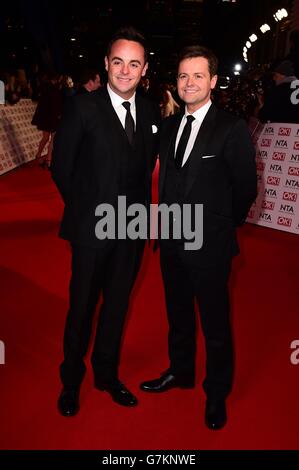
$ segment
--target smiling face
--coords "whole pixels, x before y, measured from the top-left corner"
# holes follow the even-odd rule
[[[145,61],[144,50],[143,46],[137,42],[123,39],[119,39],[113,43],[109,57],[105,56],[105,66],[108,73],[108,83],[113,91],[125,100],[129,100],[134,93],[142,76],[144,76],[147,70],[148,65]]]
[[[217,80],[217,75],[210,77],[209,65],[208,60],[203,57],[195,57],[193,58],[187,58],[181,61],[179,65],[177,84],[177,90],[180,97],[186,104],[188,111],[192,113],[201,107],[209,101],[211,93],[211,90],[215,88]]]

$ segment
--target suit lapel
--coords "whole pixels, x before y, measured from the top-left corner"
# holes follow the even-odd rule
[[[212,104],[209,109],[202,123],[196,138],[193,148],[189,157],[189,163],[188,176],[187,180],[184,194],[184,198],[186,198],[196,180],[198,174],[202,163],[202,159],[201,156],[205,153],[205,149],[207,144],[210,140],[212,134],[213,134],[216,121],[215,120],[217,112],[217,108]]]
[[[112,105],[110,97],[107,89],[103,87],[98,92],[96,96],[96,100],[99,106],[99,110],[101,115],[105,114],[105,121],[107,124],[107,131],[106,136],[111,142],[111,148],[113,148],[116,143],[123,145],[123,141],[128,138],[117,114]]]
[[[120,150],[127,142],[127,136],[118,116],[113,107],[107,89],[103,87],[97,92],[96,99],[101,114],[105,113],[107,125],[106,137],[110,140],[111,149],[115,149],[113,153],[119,158]],[[149,121],[149,117],[146,112],[146,106],[143,105],[142,99],[137,93],[135,98],[136,112],[136,130],[140,131],[143,137],[145,145],[144,146],[146,155],[145,156],[147,164],[147,168],[150,173],[151,170],[151,147],[149,144],[152,138],[152,129],[151,124]]]

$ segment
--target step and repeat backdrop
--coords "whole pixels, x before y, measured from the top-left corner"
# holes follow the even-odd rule
[[[34,159],[37,152],[38,145],[42,135],[41,131],[38,131],[35,127],[30,124],[37,105],[28,99],[23,99],[13,106],[5,105],[0,105],[0,175],[15,168],[24,163]]]
[[[256,142],[257,153],[256,154],[258,185],[258,196],[248,215],[247,221],[259,225],[299,234],[299,124],[289,124],[273,123],[256,127],[253,138]]]

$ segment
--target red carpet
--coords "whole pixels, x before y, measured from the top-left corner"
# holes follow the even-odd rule
[[[299,336],[298,294],[299,236],[248,225],[239,232],[242,254],[235,260],[232,281],[233,322],[237,357],[235,385],[228,402],[228,424],[221,432],[211,432],[203,424],[205,398],[202,389],[204,355],[201,331],[198,340],[197,388],[193,390],[173,390],[161,395],[144,394],[137,388],[143,379],[153,378],[167,367],[167,326],[158,255],[147,251],[133,300],[122,353],[121,378],[139,397],[140,405],[133,409],[125,409],[113,403],[108,395],[93,388],[91,370],[88,363],[88,372],[81,392],[81,411],[77,417],[69,419],[61,418],[56,409],[56,402],[60,389],[58,366],[62,357],[61,344],[67,305],[70,257],[68,244],[57,237],[62,204],[48,172],[42,170],[33,162],[0,178],[1,298],[0,340],[5,343],[6,363],[0,366],[0,449],[273,449],[298,449],[299,408],[298,403],[299,367],[290,363],[290,343]]]

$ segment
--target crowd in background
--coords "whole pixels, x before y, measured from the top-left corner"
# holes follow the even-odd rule
[[[271,94],[276,85],[273,77],[275,70],[275,66],[264,65],[245,74],[234,76],[229,79],[219,76],[218,85],[214,91],[212,97],[217,106],[248,121],[251,116],[257,117],[266,97]],[[88,91],[92,91],[101,85],[99,73],[92,69],[83,69],[76,80],[67,75],[60,75],[49,73],[38,74],[33,78],[27,80],[25,70],[19,70],[13,73],[0,73],[0,79],[4,81],[6,104],[13,105],[23,98],[27,98],[37,102],[41,98],[47,87],[54,87],[59,90],[63,102],[69,96]],[[179,111],[181,107],[180,100],[176,92],[176,84],[169,82],[158,82],[156,78],[147,77],[142,80],[139,91],[160,104],[162,118],[166,117]],[[299,78],[294,68],[293,79]],[[92,83],[90,89],[88,84]]]
[[[249,123],[253,120],[262,121],[299,123],[299,113],[298,106],[294,106],[290,98],[290,83],[299,78],[299,31],[294,31],[291,36],[291,45],[289,53],[283,60],[274,64],[267,64],[242,74],[229,77],[220,76],[216,87],[211,97],[217,106],[235,115],[244,119]],[[38,104],[32,122],[43,133],[36,155],[42,167],[49,168],[51,161],[51,157],[53,138],[66,101],[70,97],[80,93],[88,93],[97,89],[105,82],[97,70],[89,68],[82,68],[74,79],[67,75],[61,75],[51,72],[40,73],[36,66],[26,75],[25,70],[21,69],[13,72],[0,72],[0,78],[5,84],[5,102],[9,105],[14,105],[21,99],[30,99]],[[162,119],[180,111],[182,104],[176,90],[175,82],[159,82],[155,76],[142,78],[138,92],[159,103]],[[47,151],[45,156],[45,147]]]

